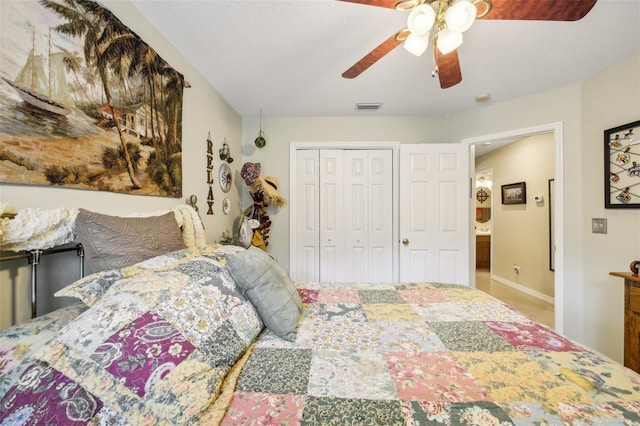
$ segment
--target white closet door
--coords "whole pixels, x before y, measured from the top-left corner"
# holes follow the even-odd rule
[[[346,150],[344,157],[344,187],[345,257],[344,278],[348,281],[384,281],[388,282],[393,281],[393,240],[392,225],[393,217],[392,202],[392,153],[388,150]]]
[[[393,154],[391,150],[376,150],[311,149],[295,151],[295,175],[292,189],[295,194],[295,202],[291,204],[291,227],[290,274],[293,279],[308,281],[335,281],[392,282],[393,278],[394,247],[393,236]]]
[[[393,258],[394,254],[393,245],[393,169],[392,151],[388,150],[368,151],[369,177],[369,198],[369,254],[368,281],[387,282],[394,281],[393,272]]]
[[[343,163],[344,150],[320,150],[320,203],[319,208],[320,222],[320,281],[343,281],[345,261],[344,256],[344,216]]]
[[[367,281],[368,277],[369,255],[368,236],[369,224],[369,214],[370,204],[368,186],[368,172],[369,168],[367,151],[361,150],[346,150],[344,154],[344,211],[342,216],[344,221],[344,240],[345,244],[343,281]]]
[[[291,275],[294,280],[307,281],[320,281],[320,268],[319,264],[320,254],[319,239],[320,187],[319,150],[296,150],[296,165],[295,208],[291,208],[293,225],[291,230],[295,247],[291,252],[290,260],[291,264],[290,269]]]

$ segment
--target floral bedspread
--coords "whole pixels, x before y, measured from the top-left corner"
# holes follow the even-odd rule
[[[60,328],[65,325],[88,308],[82,303],[76,303],[66,308],[60,309],[32,320],[0,331],[0,401],[11,386],[34,362],[29,356],[32,352],[46,344],[52,339],[56,337]]]
[[[305,304],[296,341],[288,342],[267,331],[258,338],[230,375],[238,373],[237,380],[228,380],[220,398],[202,414],[199,422],[189,418],[188,424],[216,424],[220,418],[223,425],[273,425],[277,424],[360,425],[636,425],[640,424],[640,376],[611,360],[555,333],[480,291],[459,286],[439,284],[375,284],[295,283]],[[78,304],[0,332],[0,401],[7,403],[12,383],[47,374],[47,364],[30,358],[29,353],[39,351],[68,324],[86,315],[86,306]],[[56,379],[58,393],[77,403],[102,402],[65,377]],[[116,412],[102,407],[102,420],[111,424],[130,424]],[[72,415],[80,405],[66,404],[57,407]],[[33,406],[40,410],[52,410],[34,401]],[[62,376],[53,369],[51,375]]]
[[[251,302],[241,291],[221,260],[222,253],[213,248],[207,251],[185,249],[159,256],[105,275],[100,273],[85,277],[72,285],[80,298],[89,302],[87,306],[68,308],[0,332],[0,425],[162,425],[195,424],[216,400],[226,375],[260,333],[263,323]],[[100,297],[84,297],[80,293],[99,293]]]
[[[623,425],[640,424],[640,376],[611,360],[555,333],[478,290],[458,286],[437,284],[320,284],[296,283],[305,305],[296,342],[286,342],[267,332],[259,338],[238,378],[234,393],[222,425],[305,424],[340,425],[354,424],[383,425],[529,425],[548,424]]]

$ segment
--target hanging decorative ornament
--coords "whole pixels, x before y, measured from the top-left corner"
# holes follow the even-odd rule
[[[231,156],[229,146],[225,138],[222,146],[219,150],[219,155],[221,160],[225,160],[229,164],[233,162],[234,160]]]
[[[263,148],[266,144],[266,140],[264,136],[264,133],[262,129],[262,108],[260,111],[260,128],[259,133],[256,139],[255,138],[255,143],[256,147],[261,148]]]
[[[230,154],[230,150],[225,138],[222,146],[219,150],[219,156],[221,160],[226,160],[227,158]]]

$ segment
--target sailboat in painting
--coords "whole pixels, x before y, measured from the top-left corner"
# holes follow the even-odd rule
[[[35,30],[33,45],[26,62],[14,81],[1,77],[14,88],[23,101],[44,111],[63,116],[69,115],[72,111],[73,102],[68,87],[64,71],[64,52],[51,53],[51,38],[49,34],[49,51],[45,70],[45,57],[35,53]]]

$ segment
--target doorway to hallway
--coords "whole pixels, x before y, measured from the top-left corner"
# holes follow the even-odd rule
[[[462,140],[470,146],[470,160],[471,175],[476,176],[475,160],[477,147],[481,152],[485,144],[507,145],[526,138],[535,139],[544,137],[550,145],[550,150],[544,159],[549,166],[544,176],[528,175],[522,169],[536,157],[530,153],[525,159],[502,160],[508,164],[500,170],[501,176],[494,175],[495,208],[499,210],[491,213],[492,229],[491,268],[482,268],[475,274],[476,250],[470,258],[474,265],[472,278],[476,286],[490,293],[511,292],[534,309],[540,309],[543,314],[540,322],[555,326],[556,330],[562,332],[563,322],[563,244],[561,228],[563,223],[562,198],[562,186],[563,178],[562,123],[558,122],[540,126],[493,134]],[[503,205],[501,201],[501,185],[526,181],[528,190],[526,205],[515,206]],[[518,242],[508,243],[509,238],[515,236],[522,241],[529,241],[526,232],[532,229],[544,237],[535,250],[529,245],[523,253],[515,254]],[[544,223],[530,224],[526,216],[533,212],[544,216]],[[469,213],[471,224],[475,224],[477,210],[473,207]],[[555,184],[553,193],[548,193],[548,178],[553,178]],[[495,227],[500,228],[497,237],[503,239],[501,245],[495,246]],[[540,258],[532,265],[521,266],[530,261],[534,252]],[[506,302],[527,315],[527,308],[514,306],[517,301]],[[476,236],[474,231],[469,237],[471,246],[475,248]],[[489,167],[486,162],[479,165],[479,172]],[[528,273],[544,275],[541,277],[524,277]],[[554,233],[547,238],[548,230],[553,225]],[[553,321],[544,320],[544,315],[552,315]],[[505,224],[499,221],[511,221],[511,229]],[[496,269],[495,258],[503,263]],[[503,218],[497,218],[495,213],[501,213]],[[518,270],[522,266],[523,274]]]

